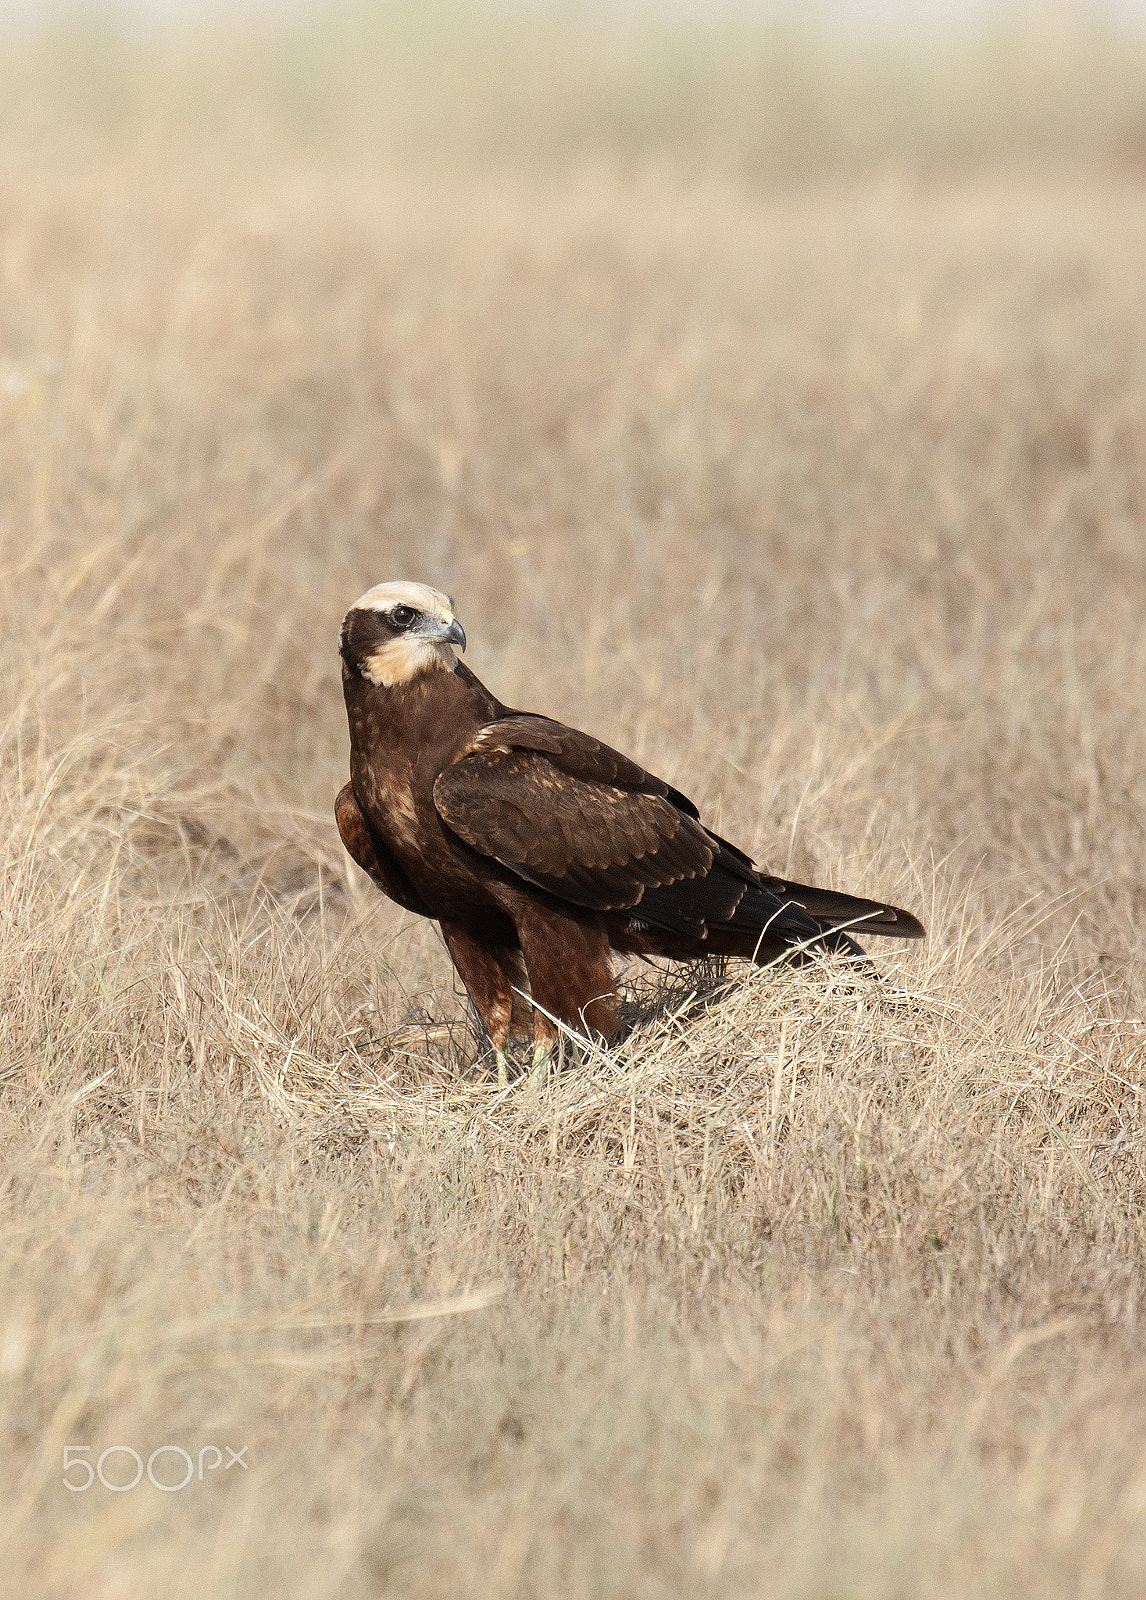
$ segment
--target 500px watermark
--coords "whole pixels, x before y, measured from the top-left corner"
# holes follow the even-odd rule
[[[90,1445],[69,1445],[64,1447],[63,1458],[65,1471],[61,1481],[71,1492],[86,1492],[97,1480],[104,1488],[113,1492],[124,1492],[136,1488],[145,1474],[155,1488],[165,1492],[179,1492],[195,1480],[202,1482],[206,1473],[222,1468],[226,1472],[236,1465],[247,1471],[249,1465],[245,1458],[249,1445],[237,1450],[212,1444],[200,1448],[197,1459],[179,1445],[165,1444],[152,1451],[145,1465],[142,1456],[130,1446],[113,1444],[102,1451],[94,1465],[87,1457],[93,1452]],[[105,1464],[116,1457],[127,1457],[131,1465],[117,1460],[110,1476],[105,1474]],[[128,1481],[115,1481],[125,1470],[130,1472],[135,1471]],[[69,1474],[75,1472],[82,1474],[77,1482]],[[179,1481],[163,1481],[180,1473]],[[223,1449],[228,1457],[224,1463]],[[162,1464],[157,1474],[157,1463]]]

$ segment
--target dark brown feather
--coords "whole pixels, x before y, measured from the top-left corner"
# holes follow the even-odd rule
[[[434,914],[417,894],[407,876],[376,832],[368,824],[354,794],[352,785],[348,782],[338,794],[335,804],[336,821],[343,844],[352,858],[388,896],[406,909],[419,915],[430,917]]]
[[[612,909],[636,906],[647,886],[661,887],[706,873],[716,853],[702,826],[658,794],[569,775],[549,755],[521,747],[485,749],[480,747],[445,769],[434,784],[434,804],[443,821],[466,843],[544,889],[587,908]],[[630,762],[633,785],[643,774]]]
[[[897,938],[916,939],[926,937],[923,925],[909,912],[864,898],[791,882],[774,877],[761,875],[760,880],[765,889],[783,899],[799,905],[814,920],[832,927],[848,925],[853,932],[862,935],[875,934]]]
[[[661,779],[647,772],[632,760],[587,734],[536,714],[508,712],[480,730],[465,754],[478,751],[507,753],[513,750],[533,750],[549,756],[554,767],[571,777],[613,785],[619,788],[668,799],[676,809],[697,820],[700,814],[688,798]]]

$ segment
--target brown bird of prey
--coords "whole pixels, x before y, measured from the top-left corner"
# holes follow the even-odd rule
[[[534,1070],[543,1068],[562,1023],[575,1032],[609,1036],[619,1027],[610,951],[683,960],[730,954],[761,964],[812,949],[863,954],[844,928],[899,938],[921,938],[925,930],[911,913],[881,903],[785,881],[759,872],[746,854],[705,827],[686,796],[599,740],[541,715],[515,711],[500,703],[453,653],[467,641],[447,596],[417,582],[389,582],[371,588],[350,608],[341,627],[340,650],[351,745],[350,780],[336,798],[336,818],[345,849],[386,894],[407,910],[438,921],[448,950],[496,1052],[499,1081],[506,1082],[509,1029],[527,1025],[531,1001]]]

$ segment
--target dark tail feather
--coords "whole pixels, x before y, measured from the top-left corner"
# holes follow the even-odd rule
[[[770,877],[762,877],[761,882],[772,894],[803,909],[814,922],[829,928],[846,927],[849,932],[865,936],[875,935],[911,939],[925,938],[925,928],[912,914],[904,910],[867,899]]]
[[[799,963],[827,953],[862,959],[866,953],[853,935],[922,938],[925,930],[911,913],[871,900],[756,874],[740,854],[727,846],[704,876],[646,888],[629,926],[617,929],[618,948],[688,960],[705,954],[737,956],[763,965],[787,957]]]

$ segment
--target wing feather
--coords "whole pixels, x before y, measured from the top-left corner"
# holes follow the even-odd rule
[[[675,809],[699,821],[699,812],[690,799],[663,780],[647,772],[634,761],[589,735],[538,714],[512,712],[484,726],[477,734],[470,747],[471,752],[507,752],[520,749],[533,750],[550,756],[555,767],[566,775],[650,794],[669,800]]]
[[[485,729],[467,752],[439,775],[434,788],[435,805],[445,824],[465,842],[536,885],[582,906],[618,910],[636,905],[647,887],[662,887],[708,872],[716,850],[699,822],[672,803],[667,788],[634,764],[577,734],[570,756],[559,737],[572,732],[556,724],[523,730],[529,745],[510,744],[517,734],[505,724],[543,723],[545,718],[505,718]]]
[[[509,711],[484,725],[434,785],[435,805],[444,823],[464,842],[535,885],[574,904],[601,910],[630,911],[639,906],[641,920],[703,941],[714,927],[747,939],[749,955],[766,934],[775,943],[802,943],[834,928],[858,923],[858,931],[910,938],[923,936],[922,926],[909,913],[874,902],[759,875],[747,854],[702,827],[696,807],[679,791],[589,735],[540,716]]]

